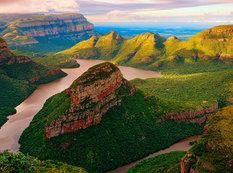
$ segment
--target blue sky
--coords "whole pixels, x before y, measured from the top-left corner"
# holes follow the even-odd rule
[[[201,23],[205,24],[209,23],[214,24],[233,24],[233,0],[0,0],[0,13],[47,13],[52,12],[56,13],[71,12],[78,12],[84,14],[88,20],[94,23],[146,23],[150,24],[163,23]]]

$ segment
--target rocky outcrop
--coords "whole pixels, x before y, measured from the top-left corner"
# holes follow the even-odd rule
[[[119,69],[114,65],[110,63],[105,63],[98,65],[91,68],[85,73],[72,83],[71,87],[66,90],[66,93],[70,100],[70,104],[69,109],[65,110],[64,114],[60,115],[55,119],[49,122],[45,126],[45,134],[46,138],[54,137],[64,133],[73,132],[78,130],[87,128],[91,126],[96,125],[100,123],[103,115],[112,107],[117,105],[121,103],[123,97],[127,96],[132,95],[136,92],[136,88],[126,80],[123,77]]]
[[[2,39],[0,37],[0,66],[3,65],[10,65],[16,63],[26,63],[31,61],[31,59],[25,56],[17,56],[12,53],[8,47],[7,43]]]
[[[213,32],[221,34],[224,33],[232,33],[233,31],[233,25],[219,25],[221,26],[217,26],[212,28],[206,31],[210,33]]]
[[[179,123],[182,122],[196,123],[201,124],[205,122],[210,115],[218,111],[218,104],[216,101],[216,104],[210,107],[201,109],[202,110],[197,111],[193,110],[181,113],[177,112],[171,112],[165,115],[165,116],[158,120],[158,122],[161,122],[165,120],[173,120],[179,122]]]
[[[34,71],[34,73],[32,72],[34,75],[27,75],[31,77],[32,76],[32,78],[26,77],[22,80],[26,80],[24,81],[27,82],[35,83],[39,81],[43,78],[48,78],[48,80],[51,76],[53,79],[57,78],[53,76],[59,75],[57,76],[62,77],[66,74],[63,74],[65,73],[60,70],[62,69],[50,70],[47,68],[37,64],[38,63],[32,62],[32,61],[29,57],[23,56],[18,56],[14,55],[8,47],[7,43],[1,38],[0,39],[0,67],[7,67],[5,72],[7,73],[5,74],[11,74],[11,72],[16,66],[20,64],[24,64],[28,63],[28,67],[31,66],[30,69],[31,69]],[[14,78],[17,78],[17,72],[16,74],[15,71],[13,76],[11,75],[10,76]],[[43,73],[39,72],[41,71],[45,71]],[[33,68],[34,64],[36,68]],[[25,70],[29,73],[30,73],[29,71]],[[38,72],[36,73],[35,73],[36,70]],[[22,71],[21,69],[20,74]]]

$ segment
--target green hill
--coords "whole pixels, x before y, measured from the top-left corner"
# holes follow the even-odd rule
[[[207,123],[205,127],[204,134],[192,147],[185,156],[182,160],[182,171],[185,173],[197,172],[204,173],[210,172],[217,173],[222,172],[227,173],[231,173],[233,169],[233,128],[232,124],[233,120],[233,106],[228,106],[209,118]]]
[[[223,26],[218,26],[199,33],[186,41],[181,41],[174,36],[167,39],[153,33],[148,33],[139,35],[129,40],[123,39],[120,35],[113,31],[110,32],[104,36],[100,37],[94,37],[88,40],[81,42],[69,49],[56,53],[60,55],[67,55],[83,59],[100,59],[109,60],[115,64],[131,66],[139,68],[163,71],[165,73],[178,73],[185,74],[210,71],[220,71],[228,69],[232,69],[233,58],[233,43],[232,38],[233,34],[233,25],[225,25]]]
[[[49,160],[45,161],[41,161],[36,158],[29,156],[19,152],[20,153],[12,153],[8,151],[3,151],[5,152],[0,152],[0,171],[3,173],[20,173],[24,172],[31,173],[59,173],[63,172],[68,173],[87,173],[84,169],[70,165],[60,162]]]
[[[209,107],[215,105],[217,101],[219,107],[224,107],[227,105],[231,104],[230,101],[233,97],[233,70],[228,71],[214,72],[193,74],[185,75],[165,75],[160,78],[154,78],[142,80],[143,79],[136,79],[132,81],[134,85],[145,93],[159,97],[162,99],[172,102],[174,102],[182,107],[181,111],[190,110],[188,109],[195,110],[199,110],[204,108],[202,107]]]
[[[91,68],[81,76],[66,90],[48,99],[41,110],[34,118],[27,129],[25,130],[20,138],[20,151],[28,155],[36,156],[40,159],[55,159],[72,165],[76,165],[84,168],[89,172],[103,172],[134,161],[158,150],[163,149],[180,140],[190,136],[199,134],[203,129],[204,124],[170,121],[172,120],[157,121],[164,115],[174,109],[174,103],[162,100],[154,96],[144,94],[123,78],[118,68],[112,64],[108,63],[103,63]]]

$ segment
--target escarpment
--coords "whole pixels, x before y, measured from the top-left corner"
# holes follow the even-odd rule
[[[216,104],[207,108],[203,108],[200,110],[192,110],[181,113],[177,112],[171,112],[165,115],[165,116],[158,120],[158,122],[161,122],[165,120],[172,120],[176,121],[180,123],[180,122],[195,123],[201,124],[205,122],[210,115],[218,111],[218,104],[216,100]]]
[[[56,15],[45,16],[47,15],[42,16],[39,20],[36,17],[34,20],[30,19],[27,19],[27,18],[20,22],[15,25],[19,27],[24,35],[34,37],[42,37],[48,35],[54,35],[58,34],[74,32],[78,32],[90,30],[93,30],[94,26],[93,24],[89,23],[83,15],[79,14],[72,14],[68,16]],[[40,29],[43,27],[45,29]]]
[[[54,137],[64,133],[73,132],[78,130],[87,128],[91,126],[96,125],[100,123],[103,115],[112,107],[120,104],[124,96],[132,95],[137,91],[135,87],[128,82],[128,81],[124,79],[119,69],[114,65],[110,63],[104,63],[99,65],[98,65],[91,68],[85,73],[76,80],[73,83],[66,91],[68,106],[64,113],[60,115],[55,119],[50,119],[54,117],[49,117],[45,126],[45,134],[47,138]]]
[[[8,18],[0,16],[0,21],[5,22],[5,29],[0,32],[0,36],[4,38],[7,41],[11,48],[19,48],[27,50],[40,51],[50,51],[56,50],[56,51],[65,49],[75,44],[80,41],[85,40],[93,36],[98,36],[99,34],[94,29],[94,25],[88,21],[82,14],[75,13],[67,14],[33,14],[14,16],[16,15],[9,15]]]

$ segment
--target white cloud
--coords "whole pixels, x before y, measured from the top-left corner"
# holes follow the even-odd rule
[[[79,6],[76,0],[11,0],[7,3],[5,3],[0,1],[0,13],[24,13],[43,12],[47,12],[51,11],[58,12],[77,12]]]

